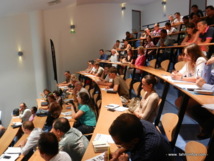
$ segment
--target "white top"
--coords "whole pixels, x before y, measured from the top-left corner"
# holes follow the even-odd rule
[[[196,61],[195,66],[196,67],[192,69],[192,68],[189,62],[185,63],[185,64],[181,70],[180,69],[179,73],[183,74],[184,77],[202,77],[204,68],[206,61],[207,60],[203,57],[199,57]]]
[[[108,59],[112,62],[118,62],[118,55],[114,54],[115,55],[110,55],[112,56]],[[111,65],[117,67],[117,65],[115,64],[113,64]]]
[[[58,151],[60,152],[48,161],[72,161],[70,157],[66,152],[60,151]]]
[[[41,132],[42,134],[42,129],[38,128],[34,128],[32,132],[30,134],[27,139],[27,141],[25,145],[22,149],[21,152],[23,155],[27,155],[29,151],[33,148],[35,149],[37,145],[38,141],[40,137]]]
[[[30,109],[26,109],[20,113],[19,116],[22,120],[22,122],[28,121],[31,115],[31,110]]]
[[[99,67],[96,72],[96,74],[101,75],[104,70],[102,67]]]

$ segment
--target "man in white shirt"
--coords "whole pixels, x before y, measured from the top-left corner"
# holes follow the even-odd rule
[[[88,93],[87,89],[84,88],[81,82],[80,83],[79,81],[75,83],[75,86],[73,92],[74,95],[78,95],[79,93],[84,92],[88,94],[90,97],[89,91]]]
[[[59,146],[57,138],[53,133],[42,133],[38,142],[38,147],[41,157],[46,161],[72,161],[70,157],[66,152],[60,151],[59,150]]]
[[[19,118],[23,119],[22,120],[22,122],[28,121],[31,115],[31,110],[29,109],[27,109],[27,107],[25,103],[21,103],[20,105],[19,112]]]
[[[27,155],[30,151],[30,150],[34,149],[34,151],[36,147],[41,133],[42,133],[42,129],[38,128],[35,128],[33,122],[31,121],[25,121],[27,122],[23,122],[22,127],[22,129],[24,133],[25,134],[29,135],[27,139],[25,140],[19,145],[22,149],[21,153],[24,155]]]

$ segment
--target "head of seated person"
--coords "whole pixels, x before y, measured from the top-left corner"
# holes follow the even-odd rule
[[[53,133],[42,133],[40,136],[40,138],[38,142],[38,147],[40,154],[43,159],[47,161],[49,160],[58,154],[59,150],[58,148],[59,144],[58,146],[58,141],[56,137]]]

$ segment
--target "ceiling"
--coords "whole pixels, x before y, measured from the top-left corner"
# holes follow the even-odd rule
[[[124,2],[139,5],[141,5],[155,1],[158,1],[156,0],[0,0],[0,16],[2,16],[20,13],[33,11],[36,10],[43,10],[57,8],[63,7],[73,3],[77,3],[77,5],[80,5],[92,3],[120,3]],[[47,3],[51,1],[59,1],[61,2],[53,5],[50,5]]]

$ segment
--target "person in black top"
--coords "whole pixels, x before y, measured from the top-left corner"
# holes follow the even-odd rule
[[[200,16],[198,17],[203,17],[204,16],[202,11],[199,9],[197,5],[192,5],[191,9],[192,11],[190,15],[191,20],[193,18],[193,14],[196,14]]]
[[[128,113],[124,113],[117,117],[112,124],[109,129],[109,132],[112,137],[114,141],[120,148],[109,156],[112,161],[114,160],[123,161],[127,161],[130,159],[133,161],[173,161],[175,157],[169,156],[172,151],[170,145],[152,123],[142,120],[141,121],[134,115]]]
[[[205,19],[208,25],[213,25],[214,23],[214,7],[212,6],[207,6],[206,9],[206,15],[207,15],[206,19]]]

